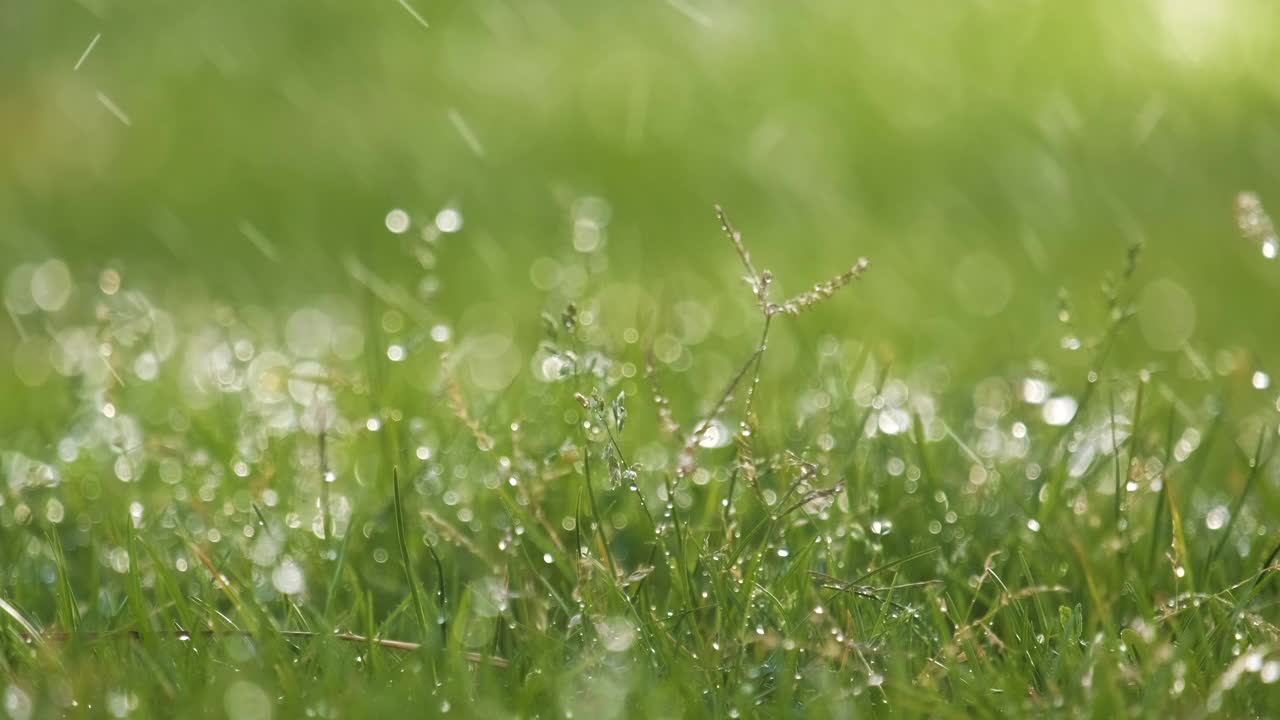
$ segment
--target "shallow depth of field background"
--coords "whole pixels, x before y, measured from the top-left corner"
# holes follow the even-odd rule
[[[1236,228],[1236,198],[1250,191],[1280,217],[1280,5],[1273,0],[782,1],[770,0],[410,0],[257,2],[0,0],[0,678],[3,712],[20,719],[70,712],[77,697],[90,713],[377,716],[415,706],[483,715],[606,717],[606,709],[671,718],[673,710],[848,716],[859,705],[893,714],[1169,716],[1266,714],[1280,685],[1280,638],[1271,579],[1280,479],[1273,456],[1280,373],[1280,264]],[[753,357],[762,319],[712,209],[723,204],[781,301],[870,258],[866,277],[800,316],[772,320],[767,353]],[[1109,345],[1107,285],[1139,242],[1142,258],[1113,309],[1138,311]],[[332,628],[425,643],[421,654],[329,643]],[[712,408],[747,357],[763,363],[758,394]],[[677,427],[664,422],[644,365],[650,354]],[[224,633],[237,626],[316,632],[301,655],[302,635]],[[477,668],[461,651],[499,654],[508,667]],[[845,592],[870,577],[882,595]],[[35,653],[37,633],[66,652]],[[961,664],[972,640],[990,654]],[[673,489],[686,457],[700,466]],[[577,325],[556,320],[574,302]]]
[[[1251,371],[1277,362],[1272,316],[1280,273],[1234,230],[1233,197],[1248,188],[1280,207],[1280,87],[1275,83],[1280,7],[1264,0],[884,3],[810,2],[409,2],[204,3],[10,2],[0,11],[0,261],[9,318],[0,324],[0,384],[8,411],[0,413],[0,436],[30,452],[49,440],[32,429],[66,411],[51,400],[46,351],[20,339],[84,314],[104,268],[178,317],[209,316],[219,303],[257,309],[261,324],[283,332],[293,312],[319,304],[337,315],[362,317],[368,294],[352,272],[395,286],[420,311],[419,326],[489,340],[471,380],[489,394],[529,380],[542,310],[603,289],[600,328],[661,346],[694,387],[718,385],[756,332],[737,263],[713,220],[712,203],[724,203],[762,265],[775,271],[782,293],[798,291],[868,255],[874,264],[865,281],[801,322],[780,324],[765,377],[782,376],[820,335],[874,345],[898,363],[941,363],[955,376],[976,376],[1042,360],[1057,368],[1084,364],[1061,346],[1069,332],[1055,321],[1058,288],[1070,289],[1078,321],[1100,327],[1098,285],[1136,239],[1146,243],[1138,297],[1145,314],[1119,351],[1171,369],[1227,351]],[[32,274],[51,260],[66,266],[72,293],[48,313],[32,301]],[[412,222],[404,236],[388,232],[385,219],[399,208]],[[460,229],[447,235],[430,230],[440,210]],[[431,346],[417,336],[403,338],[411,351]]]

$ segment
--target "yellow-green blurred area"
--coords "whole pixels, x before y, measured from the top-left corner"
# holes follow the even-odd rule
[[[812,2],[693,0],[622,2],[474,1],[143,2],[6,1],[0,9],[0,255],[5,275],[58,258],[68,267],[75,291],[62,312],[90,307],[104,267],[174,312],[206,301],[288,314],[321,298],[345,298],[361,314],[369,282],[383,283],[455,333],[508,333],[518,339],[522,369],[534,352],[540,312],[576,291],[614,303],[597,310],[612,334],[634,328],[642,340],[668,332],[691,347],[721,337],[716,351],[737,358],[758,331],[740,266],[714,219],[712,204],[723,203],[760,265],[775,272],[779,296],[802,291],[867,255],[873,264],[865,279],[798,322],[780,322],[774,373],[821,334],[879,345],[896,358],[996,371],[1035,358],[1059,361],[1064,328],[1056,322],[1058,288],[1070,289],[1080,322],[1100,327],[1102,277],[1119,271],[1130,243],[1146,243],[1132,295],[1147,315],[1131,347],[1177,365],[1184,342],[1209,361],[1222,349],[1248,348],[1262,368],[1277,358],[1272,309],[1280,291],[1280,270],[1238,234],[1232,208],[1237,193],[1248,189],[1280,208],[1280,5],[1269,0]],[[11,310],[0,341],[8,349],[59,317]],[[405,235],[388,231],[388,215],[398,208],[409,214]]]

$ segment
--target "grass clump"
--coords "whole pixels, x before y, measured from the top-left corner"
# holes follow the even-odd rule
[[[782,302],[771,301],[772,273],[756,270],[740,235],[717,208],[760,312],[760,336],[719,393],[668,369],[653,344],[612,342],[598,329],[602,299],[583,290],[549,313],[534,375],[495,393],[467,379],[476,346],[425,326],[444,354],[385,344],[398,293],[362,265],[355,280],[377,321],[362,326],[363,352],[306,351],[309,323],[290,320],[286,339],[230,307],[180,323],[178,341],[157,338],[159,309],[128,315],[110,292],[91,322],[70,329],[98,340],[68,366],[66,425],[40,428],[24,448],[7,449],[0,521],[0,671],[6,713],[21,719],[76,714],[354,718],[410,709],[429,715],[548,717],[766,717],[1259,716],[1280,705],[1280,636],[1275,613],[1274,410],[1240,401],[1240,371],[1192,373],[1112,361],[1134,307],[1129,286],[1138,270],[1136,249],[1105,288],[1096,338],[1064,302],[1058,319],[1090,358],[1081,377],[1070,363],[1034,363],[967,382],[948,382],[929,368],[895,367],[888,352],[865,342],[834,349],[806,348],[798,370],[772,377],[764,371],[775,316],[808,312],[863,275],[867,261]],[[136,360],[165,346],[169,360],[155,373]],[[762,411],[761,386],[779,400]],[[146,382],[123,380],[144,366]]]

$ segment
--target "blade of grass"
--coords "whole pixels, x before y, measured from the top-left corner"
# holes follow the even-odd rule
[[[393,466],[392,471],[393,477],[394,511],[397,537],[403,569],[409,586],[410,594],[424,643],[432,632],[425,606],[415,574],[409,548],[404,520],[403,502],[400,489],[398,467]],[[447,641],[447,633],[443,637]]]
[[[57,578],[57,602],[59,623],[74,633],[80,630],[81,618],[74,590],[71,584],[67,561],[59,533],[47,530],[46,535],[53,552]]]
[[[355,534],[351,529],[358,527],[355,514],[353,512],[348,525],[348,530],[345,534],[340,545],[335,567],[328,589],[323,607],[322,616],[327,623],[332,621],[331,610],[340,585],[341,576],[345,566],[346,558],[351,538]]]
[[[1271,433],[1271,426],[1265,425],[1260,429],[1257,445],[1250,463],[1250,470],[1246,478],[1244,487],[1232,506],[1227,522],[1218,541],[1212,548],[1207,557],[1203,568],[1207,576],[1215,560],[1229,539],[1233,528],[1243,506],[1264,466],[1268,463],[1269,458],[1264,458],[1264,449],[1266,445],[1266,439]]]

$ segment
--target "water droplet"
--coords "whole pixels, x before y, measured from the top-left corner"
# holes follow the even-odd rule
[[[634,642],[636,637],[635,627],[625,618],[615,617],[596,624],[596,629],[606,649],[612,652],[624,652],[629,649]]]
[[[1064,426],[1070,422],[1076,413],[1078,405],[1076,400],[1069,396],[1055,396],[1045,402],[1042,411],[1042,418],[1047,424],[1055,426]]]
[[[1212,530],[1217,530],[1224,527],[1229,517],[1228,509],[1222,505],[1218,505],[1211,509],[1206,517],[1206,526]]]
[[[301,569],[292,559],[287,559],[272,572],[272,583],[279,592],[290,595],[299,593],[304,589],[305,579]]]
[[[47,312],[55,312],[61,309],[69,299],[72,291],[72,280],[70,272],[65,263],[57,259],[51,259],[38,266],[31,277],[31,289],[32,299],[39,308]]]
[[[30,720],[34,710],[34,704],[29,694],[17,685],[9,685],[5,690],[3,697],[3,707],[6,714],[14,720]]]
[[[445,208],[438,212],[434,221],[437,228],[443,233],[453,233],[458,231],[462,228],[463,220],[461,213],[457,210],[453,208]]]
[[[717,419],[713,419],[705,423],[705,428],[699,426],[702,431],[698,437],[698,446],[705,448],[719,448],[727,446],[731,441],[731,436],[727,428],[724,423]]]
[[[386,228],[391,232],[397,234],[403,234],[409,229],[410,223],[410,219],[408,213],[401,209],[397,208],[392,210],[386,215],[385,222]]]

